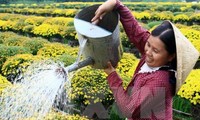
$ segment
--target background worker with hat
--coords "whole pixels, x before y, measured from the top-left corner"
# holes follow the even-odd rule
[[[118,0],[108,0],[101,5],[97,10],[92,20],[93,24],[97,24],[103,17],[107,13],[113,10],[117,11],[119,14],[121,22],[130,41],[137,47],[140,52],[142,56],[131,81],[125,90],[122,85],[123,84],[122,80],[110,62],[108,62],[108,67],[104,70],[108,75],[107,79],[111,90],[112,91],[118,107],[122,114],[127,118],[131,120],[146,119],[153,119],[151,120],[161,119],[172,120],[172,98],[177,92],[192,69],[196,62],[199,56],[199,53],[184,35],[179,31],[177,27],[173,25],[170,21],[165,21],[160,25],[154,29],[151,33],[140,26],[136,19],[132,15],[129,9],[125,6]]]

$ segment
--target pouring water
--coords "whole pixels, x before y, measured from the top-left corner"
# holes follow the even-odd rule
[[[58,104],[61,99],[61,94],[65,88],[67,94],[71,89],[71,84],[70,80],[72,76],[71,76],[70,72],[74,71],[88,65],[92,65],[93,68],[101,69],[106,67],[108,61],[112,62],[113,66],[115,66],[121,58],[122,54],[122,48],[121,43],[119,38],[119,34],[118,15],[114,13],[107,14],[100,22],[100,27],[93,25],[89,22],[94,15],[96,10],[99,6],[95,5],[84,9],[80,13],[76,15],[74,23],[76,30],[78,34],[80,47],[78,57],[74,64],[66,67],[61,63],[57,63],[52,61],[45,61],[37,63],[32,64],[22,76],[20,83],[15,82],[12,87],[5,89],[0,100],[0,119],[7,120],[14,120],[34,117],[39,120],[44,118],[47,113],[54,107],[55,99]],[[71,102],[67,95],[66,100],[62,102],[67,105],[68,102]],[[80,60],[83,55],[84,60]]]
[[[66,91],[66,93],[70,92],[71,83],[70,82],[69,77],[67,77],[65,71],[59,72],[59,74],[58,75],[55,71],[57,68],[64,67],[63,65],[56,63],[52,61],[42,61],[44,62],[36,63],[32,64],[27,70],[27,72],[22,75],[21,82],[19,83],[14,83],[12,87],[5,89],[0,99],[0,119],[5,120],[15,120],[29,118],[33,117],[37,119],[43,119],[47,113],[51,110],[54,104],[55,100],[60,101],[61,96],[60,96],[64,88]],[[63,102],[68,103],[69,99],[67,99]]]

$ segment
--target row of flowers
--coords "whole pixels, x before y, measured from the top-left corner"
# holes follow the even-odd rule
[[[75,9],[41,9],[25,8],[21,9],[17,8],[0,8],[0,12],[3,13],[11,13],[18,14],[33,15],[48,16],[57,16],[70,17],[74,17],[79,10]]]
[[[63,3],[56,3],[42,4],[43,3],[35,4],[37,3],[33,4],[2,4],[0,5],[2,9],[3,8],[37,8],[48,9],[59,8],[63,8],[61,9],[66,8],[73,8],[71,9],[77,8],[77,9],[86,7],[94,4],[97,3],[99,4],[99,2],[63,2],[65,3],[61,2]]]
[[[176,2],[176,4],[173,3],[175,2],[161,2],[158,4],[154,2],[124,2],[124,4],[130,8],[130,9],[138,11],[150,10],[157,11],[165,11],[182,12],[195,11],[197,8],[197,10],[200,9],[200,5],[198,4],[186,3],[180,2]],[[70,9],[81,9],[94,4],[101,4],[101,2],[64,2],[66,3],[61,3],[43,4],[7,4],[0,4],[1,8],[34,8],[51,9],[55,8]]]
[[[198,22],[196,23],[200,23],[200,13],[192,12],[178,12],[172,13],[174,12],[168,11],[158,12],[150,10],[145,10],[141,12],[135,11],[133,12],[134,16],[139,20],[170,20],[176,22],[189,22],[192,24]],[[5,13],[13,13],[18,14],[33,15],[50,16],[55,16],[70,17],[74,17],[77,13],[80,10],[74,9],[36,9],[26,8],[22,9],[14,8],[2,8],[1,7],[0,12]]]
[[[57,36],[63,38],[67,38],[67,37],[75,39],[75,30],[73,24],[73,18],[69,17],[46,17],[28,16],[15,14],[11,14],[4,13],[0,14],[0,30],[5,31],[11,30],[14,31],[23,32],[28,34],[32,34],[40,36],[47,37]]]
[[[132,12],[133,15],[139,20],[151,20],[149,21],[156,20],[170,20],[176,23],[182,23],[187,22],[191,24],[195,24],[200,23],[200,13],[190,13],[192,12],[185,14],[187,13],[178,13],[175,15],[171,12],[167,11],[161,12],[157,12],[145,11],[143,12]]]

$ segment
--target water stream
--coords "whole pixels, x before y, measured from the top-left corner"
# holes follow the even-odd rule
[[[79,63],[81,58],[82,53],[83,55],[84,46],[86,45],[87,41],[87,39],[82,36],[78,34],[79,44],[79,49],[78,56],[76,62],[77,63]]]
[[[64,89],[67,92],[66,96],[64,97],[68,99],[67,94],[70,93],[71,88],[71,84],[70,79],[72,78],[73,74],[69,74],[67,70],[69,66],[65,68],[63,64],[61,63],[57,63],[50,60],[46,60],[48,61],[43,61],[34,63],[30,66],[28,67],[27,71],[18,78],[17,77],[16,81],[19,81],[20,78],[20,82],[16,82],[10,87],[4,90],[1,98],[0,99],[0,119],[7,120],[13,120],[24,119],[33,117],[39,120],[43,119],[45,116],[51,109],[56,102],[58,104],[54,106],[59,106],[59,102],[65,105],[71,101],[69,99],[63,100],[62,99],[63,96],[61,96]],[[79,40],[80,38],[79,45],[80,43],[79,50],[79,51],[77,59],[74,64],[70,65],[70,67],[74,67],[80,62],[81,56],[83,52],[84,47],[86,44],[87,40],[83,38],[82,39],[80,35]],[[60,71],[55,71],[58,70]]]
[[[41,120],[50,110],[53,106],[55,100],[56,98],[58,102],[59,101],[61,97],[60,95],[65,87],[66,93],[70,92],[70,89],[71,85],[70,81],[67,77],[65,72],[59,72],[59,74],[56,73],[55,70],[60,67],[63,67],[63,65],[59,63],[56,63],[52,61],[42,61],[44,62],[36,63],[32,64],[22,76],[22,77],[17,79],[21,79],[21,82],[15,83],[14,83],[12,87],[5,89],[0,100],[0,119],[5,120],[16,120],[33,117],[39,120]],[[65,101],[66,103],[69,101]]]
[[[34,117],[34,118],[39,120],[43,119],[48,112],[53,108],[55,103],[57,103],[57,106],[62,100],[62,103],[66,104],[70,101],[67,96],[71,89],[71,84],[70,79],[72,78],[73,74],[69,75],[68,71],[70,67],[77,67],[77,65],[80,61],[87,41],[83,36],[79,35],[79,51],[77,59],[74,64],[71,65],[65,68],[63,64],[62,63],[54,62],[50,60],[43,61],[34,63],[28,67],[25,73],[23,73],[18,79],[17,77],[16,81],[19,81],[20,78],[20,82],[16,82],[10,87],[9,87],[3,91],[3,93],[0,98],[0,119],[5,120],[19,120],[26,119]],[[89,24],[90,26],[89,31],[90,29],[90,33],[100,34],[102,33],[100,28]],[[67,98],[64,102],[62,99],[62,94],[63,90],[65,90],[67,94],[66,94],[65,98]],[[111,34],[106,31],[106,32],[103,33],[106,35]]]

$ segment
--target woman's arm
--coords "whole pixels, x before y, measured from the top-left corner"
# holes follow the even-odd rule
[[[150,35],[150,33],[145,29],[141,27],[143,26],[140,26],[138,22],[134,17],[129,9],[125,6],[118,0],[117,1],[116,5],[114,9],[117,10],[120,16],[120,20],[127,35],[131,43],[135,43],[133,44],[137,47],[141,54],[145,53],[144,52],[144,47],[146,42]]]

